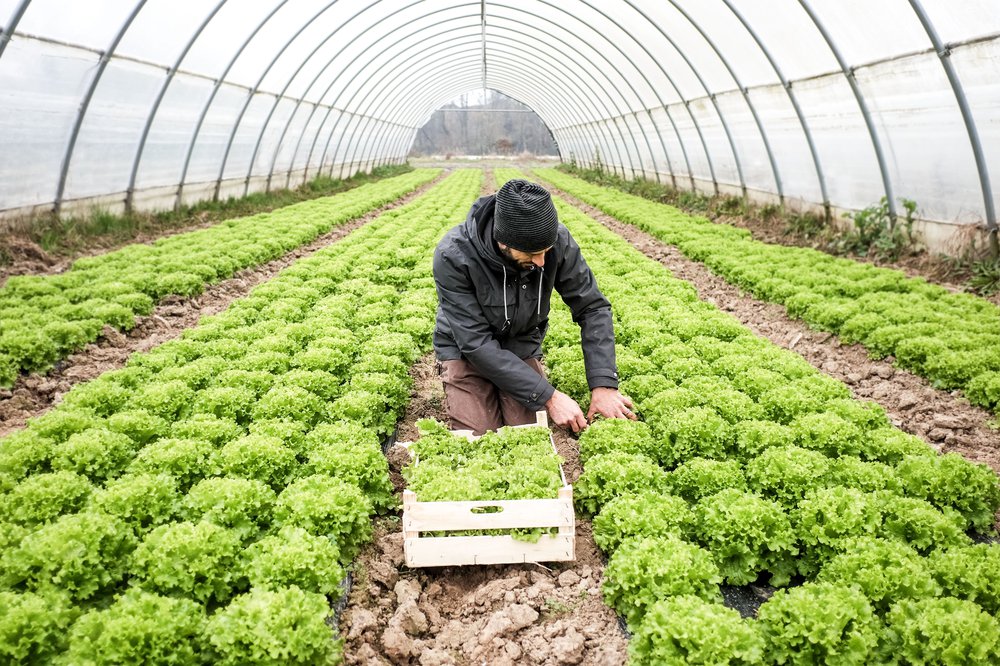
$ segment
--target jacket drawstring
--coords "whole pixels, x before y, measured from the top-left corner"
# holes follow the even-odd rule
[[[503,266],[504,277],[503,282],[504,311],[504,317],[505,321],[509,320],[507,306],[507,298],[506,287],[507,273],[506,268],[507,267]]]
[[[536,315],[540,317],[540,306],[542,291],[542,286],[544,274],[544,267],[539,267],[539,282],[538,295],[537,308]]]

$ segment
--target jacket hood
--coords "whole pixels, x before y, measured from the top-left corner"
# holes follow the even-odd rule
[[[466,234],[475,247],[478,254],[491,266],[500,272],[504,269],[517,275],[533,271],[523,268],[517,263],[500,254],[493,239],[494,214],[496,201],[496,195],[490,195],[479,199],[474,203],[464,224]]]

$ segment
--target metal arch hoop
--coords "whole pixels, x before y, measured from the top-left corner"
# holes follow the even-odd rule
[[[432,77],[436,75],[437,73],[435,72],[431,72],[429,75]],[[370,91],[366,95],[366,97],[370,96],[374,90]],[[400,73],[397,73],[396,77],[393,78],[399,78],[397,77],[401,75]],[[519,95],[523,95],[525,93],[518,93]],[[394,103],[397,105],[398,105],[398,101]],[[371,116],[366,116],[369,117],[373,117]],[[472,42],[470,43],[474,43],[476,42]],[[426,78],[426,77],[427,76],[423,77]],[[449,98],[444,98],[447,99]]]
[[[317,103],[307,118],[293,150],[291,164],[288,172],[289,178],[294,168],[294,160],[306,131],[316,111],[321,105]],[[297,110],[297,106],[282,131],[273,156],[271,166],[271,174],[273,174],[279,152],[285,136]],[[318,71],[316,75],[306,88],[306,92],[312,89],[318,81],[327,71],[337,57],[343,52],[343,48],[330,58],[328,62]],[[341,71],[333,79],[324,91],[318,98],[319,103],[326,97],[332,87],[340,79]],[[330,112],[335,108],[338,97],[330,107],[317,129],[317,138],[322,129]],[[448,22],[472,17],[474,15],[470,14],[447,19],[443,22]],[[444,32],[452,32],[461,29],[470,29],[470,25],[453,27]],[[312,151],[310,151],[305,167],[307,175],[310,166]],[[355,38],[356,39],[378,24],[378,22],[368,28]],[[362,54],[366,53],[374,44],[370,44],[362,50]],[[455,5],[447,9],[455,9],[464,5]],[[417,33],[419,31],[413,31],[409,36]],[[270,186],[270,175],[268,183]]]
[[[987,164],[983,151],[980,136],[963,87],[950,58],[950,50],[942,42],[934,26],[919,0],[909,0],[911,6],[921,23],[931,42],[944,69],[958,104],[974,155],[984,201],[984,206],[990,238],[992,257],[1000,256],[1000,243],[998,243],[998,226]]]
[[[782,180],[778,168],[768,137],[755,107],[749,96],[747,88],[743,85],[739,77],[728,61],[718,48],[713,40],[709,37],[698,23],[674,0],[668,0],[673,7],[695,28],[715,53],[730,74],[752,115],[765,148],[772,171],[780,201],[783,206],[785,197]],[[717,107],[721,118],[721,108]],[[716,95],[711,95],[714,102]]]
[[[323,151],[323,158],[321,159],[321,163],[325,162],[326,155],[329,150],[329,139]],[[598,95],[596,93],[588,84],[588,87],[595,98],[601,100],[601,103],[604,104],[604,100]],[[337,141],[338,142],[333,154],[336,155],[339,153],[339,148],[343,137]],[[336,105],[336,99],[333,104]],[[595,83],[597,83],[596,78],[595,79]],[[332,132],[330,137],[332,139]],[[337,99],[339,100],[339,95]]]
[[[869,134],[876,157],[882,180],[890,216],[893,222],[897,217],[897,211],[894,199],[894,193],[891,180],[889,176],[882,146],[865,100],[858,86],[852,69],[847,64],[839,50],[824,26],[812,9],[807,0],[798,0],[800,4],[810,19],[819,31],[839,64],[840,68],[852,91],[858,104]]]
[[[254,86],[250,90],[238,115],[232,127],[220,165],[218,176],[216,182],[213,200],[217,201],[220,195],[222,181],[232,146],[244,116],[259,88],[275,64],[297,38],[311,25],[330,9],[339,0],[332,0],[304,23],[299,28],[285,43],[277,52],[275,56],[264,70]],[[376,4],[378,0],[374,0],[362,10],[356,16]],[[349,23],[353,17],[343,24]]]
[[[567,97],[573,97],[573,95],[571,91],[571,89],[563,89],[566,91]],[[523,93],[518,93],[518,94],[523,96],[525,94]],[[561,84],[560,83],[560,88],[562,88]],[[416,120],[412,121],[416,123]],[[398,102],[396,104],[398,107]]]
[[[62,203],[70,165],[83,122],[88,112],[90,103],[114,52],[118,46],[134,20],[145,5],[146,0],[139,0],[117,32],[108,49],[101,54],[98,67],[84,95],[74,123],[63,159],[53,208],[53,212],[58,216],[61,211]]]
[[[248,166],[244,189],[244,195],[248,194],[255,160],[274,113],[288,89],[302,70],[325,45],[344,27],[369,10],[375,4],[370,4],[329,33],[302,61],[286,82],[284,88],[276,97],[258,135]],[[348,47],[383,22],[418,4],[420,0],[416,0],[384,15],[341,46],[336,53],[320,71],[322,72]],[[302,97],[297,100],[296,105],[283,129],[277,145],[268,175],[267,187],[269,191],[274,168],[283,138],[306,96],[318,78],[318,74],[306,89]],[[463,7],[464,3],[437,9],[426,13],[421,18]]]
[[[810,129],[792,87],[791,83],[784,75],[770,51],[740,12],[735,8],[730,0],[722,0],[751,36],[775,72],[792,105],[798,119],[808,146],[815,168],[822,197],[825,214],[828,222],[830,218],[830,204],[825,177],[821,165],[817,149]]]
[[[628,55],[612,40],[608,39],[595,28],[556,5],[546,0],[540,0],[544,4],[575,18],[601,36],[618,51],[625,60],[630,63],[663,108],[667,108],[659,92],[639,66],[634,63]],[[650,110],[646,107],[645,112],[656,134],[667,163],[667,167],[673,180],[673,168],[666,145],[663,138],[663,134]],[[637,40],[607,13],[596,6],[583,0],[585,4],[600,15],[606,20],[614,24],[647,54],[653,62],[657,62],[642,43]],[[649,152],[657,182],[660,180],[660,171],[655,159],[655,155],[646,132],[642,131],[643,137]],[[642,99],[629,81],[629,77],[615,67],[615,71],[626,81],[638,100]],[[673,120],[667,111],[668,118],[678,138],[678,142],[682,144],[679,133]],[[638,110],[633,110],[632,114],[638,123]],[[640,168],[643,172],[643,176],[645,179],[645,170],[641,165],[641,156],[640,158]],[[609,59],[604,60],[610,64]]]
[[[131,212],[133,207],[133,199],[138,170],[152,125],[161,103],[181,64],[204,30],[229,0],[220,0],[195,31],[168,72],[166,77],[151,108],[144,126],[133,162],[126,192],[125,207],[126,214]]]
[[[556,35],[554,31],[544,30],[531,23],[507,16],[496,16],[495,18],[539,30],[550,37],[577,53],[593,67],[595,63],[582,51],[571,45],[567,41]],[[617,118],[623,118],[628,115],[629,111],[623,111],[610,94],[607,98],[612,101],[617,111],[617,116],[609,119],[604,119],[614,123],[623,142],[626,152],[629,156],[629,167],[632,172],[632,177],[636,176],[635,167],[625,141],[625,134],[618,126]],[[598,50],[596,52],[612,70],[617,73],[631,90],[637,99],[642,99],[636,89],[609,58]],[[563,27],[550,19],[539,14],[531,12],[532,17],[559,28]],[[564,9],[545,0],[539,1],[568,16],[577,18]],[[634,135],[629,131],[628,135],[632,142],[637,158],[642,154]],[[516,12],[523,11],[516,7],[497,2],[491,2],[494,6],[512,10]],[[646,144],[650,155],[654,154],[647,135],[643,132],[643,139]],[[615,89],[614,83],[608,75],[601,69],[610,86]],[[627,101],[623,95],[619,93],[625,108],[629,108]],[[640,157],[639,162],[640,169],[645,179],[645,170],[642,166]],[[587,27],[600,34],[593,26],[583,24]],[[622,167],[623,175],[625,175],[625,165],[623,162]],[[621,51],[616,45],[612,44],[617,50]],[[495,24],[490,24],[494,27],[500,27]],[[634,110],[629,110],[634,114]]]
[[[518,90],[518,86],[514,83],[508,80],[504,79],[500,81],[519,97],[525,96],[525,92],[521,90]],[[559,114],[553,111],[553,115],[560,119]],[[554,142],[556,138],[552,137]],[[550,131],[550,137],[551,135],[551,129]],[[534,109],[531,110],[534,111]],[[557,145],[558,147],[558,142]],[[506,52],[505,53],[506,56]]]
[[[724,117],[715,100],[693,65],[658,23],[654,21],[643,11],[630,2],[630,7],[646,20],[674,49],[687,64],[690,69],[709,96],[727,136],[740,180],[741,189],[745,192],[745,183],[739,158],[736,148]],[[719,185],[710,151],[699,123],[691,110],[688,102],[674,81],[657,59],[653,59],[657,66],[673,87],[686,111],[695,129],[704,152],[712,181],[714,192],[719,194]],[[695,188],[692,171],[692,189]],[[669,114],[667,106],[663,105],[664,110]]]
[[[22,0],[13,13],[10,20],[8,21],[8,25],[0,29],[0,58],[1,58],[17,27],[30,4],[31,0]]]
[[[383,149],[386,138],[387,137],[383,136],[376,139],[376,153],[381,153]],[[383,80],[382,85],[383,88],[390,86],[392,82],[399,78],[402,74],[398,72],[393,76],[392,80]],[[558,142],[556,142],[555,138],[552,134],[552,130],[546,124],[545,127],[553,141],[556,145],[558,150]],[[472,41],[464,42],[460,44],[452,44],[444,48],[451,48],[455,46],[465,46],[467,42],[469,44],[475,43],[475,40]],[[534,108],[528,107],[533,112],[541,118],[541,117]],[[374,87],[366,96],[366,97],[376,92],[375,91]],[[376,95],[376,99],[380,99],[380,95]],[[366,111],[371,107],[369,105],[366,109]],[[387,132],[383,131],[383,135],[387,134]]]
[[[257,25],[237,50],[221,74],[216,80],[211,93],[206,101],[196,122],[194,130],[187,148],[175,200],[175,210],[181,206],[185,182],[199,133],[210,108],[227,75],[250,43],[263,28],[290,0],[281,0]]]
[[[519,40],[515,40],[511,39],[511,41],[514,41],[523,45],[528,45],[524,42]],[[374,90],[374,89],[367,94],[366,95],[366,99]],[[337,154],[337,150],[339,149],[339,145],[335,150],[334,154]],[[553,76],[553,80],[558,80],[558,78]],[[373,111],[369,116],[370,117],[374,115]],[[589,84],[586,84],[586,82],[583,82],[583,83],[589,87]],[[366,107],[365,111],[367,114],[367,109],[370,107]],[[349,160],[349,162],[353,160],[353,154],[351,160]],[[378,99],[377,96],[376,99]],[[353,96],[352,99],[353,101]]]

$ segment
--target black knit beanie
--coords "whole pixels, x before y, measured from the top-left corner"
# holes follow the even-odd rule
[[[534,253],[551,247],[556,243],[558,219],[556,210],[548,191],[539,185],[520,179],[509,181],[501,187],[496,196],[493,236],[494,240],[516,250],[529,253]]]

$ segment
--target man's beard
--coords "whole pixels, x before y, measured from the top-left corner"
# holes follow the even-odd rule
[[[532,269],[535,265],[534,263],[530,261],[524,262],[517,259],[509,247],[505,248],[497,246],[497,248],[504,257],[505,257],[522,268],[528,270]]]

